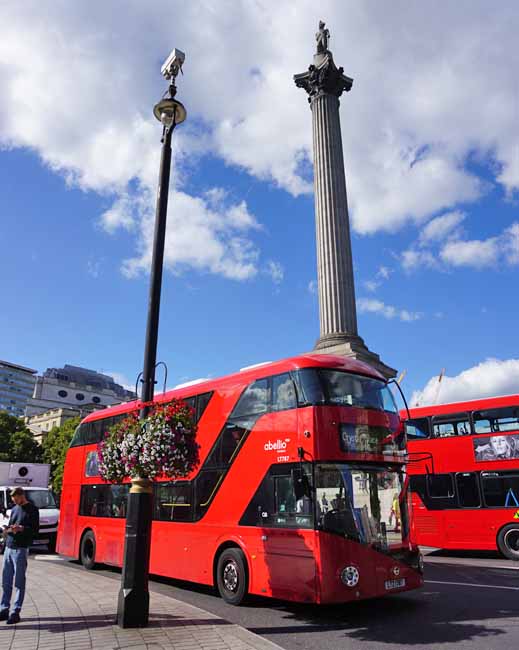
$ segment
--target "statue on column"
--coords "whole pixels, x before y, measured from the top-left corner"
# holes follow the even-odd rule
[[[319,30],[316,34],[317,48],[317,54],[325,54],[328,50],[328,40],[330,36],[329,30],[325,28],[325,22],[321,21],[319,23]]]

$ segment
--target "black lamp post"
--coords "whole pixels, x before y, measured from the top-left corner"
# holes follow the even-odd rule
[[[161,291],[171,159],[171,140],[174,127],[186,119],[186,111],[182,103],[175,99],[176,91],[175,80],[186,56],[178,50],[173,50],[162,68],[162,74],[171,82],[166,95],[154,108],[154,114],[163,126],[162,149],[156,211],[153,251],[151,270],[141,400],[140,419],[147,417],[154,394],[156,359]],[[147,477],[133,479],[128,497],[124,557],[121,586],[118,599],[117,624],[123,628],[147,626],[149,614],[149,597],[148,584],[153,504],[153,483]]]

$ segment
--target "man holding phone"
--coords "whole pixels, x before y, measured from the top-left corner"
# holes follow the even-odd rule
[[[11,492],[11,497],[15,505],[12,508],[8,525],[3,531],[4,538],[6,538],[2,577],[3,594],[0,605],[0,621],[6,620],[8,624],[17,624],[20,620],[20,614],[25,594],[26,572],[29,548],[39,529],[39,511],[26,497],[22,487],[16,487]],[[9,611],[13,586],[13,581],[15,588],[15,599],[13,609],[9,615]]]

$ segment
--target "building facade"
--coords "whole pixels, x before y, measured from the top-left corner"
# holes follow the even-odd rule
[[[27,401],[26,416],[30,418],[56,408],[73,408],[77,410],[86,405],[92,404],[99,408],[135,399],[135,393],[116,383],[112,377],[95,371],[66,364],[63,368],[48,368],[41,376],[37,377],[32,398]]]
[[[51,409],[42,413],[25,418],[26,425],[33,435],[34,439],[41,444],[44,439],[46,434],[54,427],[61,427],[66,421],[76,417],[84,418],[87,414],[105,407],[93,404],[87,404],[78,408],[72,407],[62,407]]]
[[[28,400],[32,397],[36,380],[36,370],[35,370],[6,361],[0,360],[0,410],[4,410],[10,415],[23,418]]]

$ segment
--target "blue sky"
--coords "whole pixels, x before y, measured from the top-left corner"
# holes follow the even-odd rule
[[[479,2],[437,9],[433,3],[420,9],[397,1],[387,16],[378,3],[324,2],[317,14],[311,3],[236,3],[218,2],[168,3],[167,13],[129,1],[121,20],[120,3],[70,3],[2,5],[0,19],[8,32],[0,46],[0,230],[3,263],[0,358],[38,369],[70,363],[108,372],[131,386],[141,368],[147,303],[149,257],[160,146],[160,128],[151,111],[165,89],[159,66],[173,45],[186,51],[185,75],[179,81],[179,97],[188,108],[188,121],[176,130],[158,355],[169,367],[168,385],[232,372],[243,366],[309,351],[319,335],[313,196],[311,190],[311,116],[304,93],[294,87],[291,76],[310,65],[318,19],[327,20],[335,59],[354,80],[353,90],[340,101],[351,218],[359,329],[368,346],[391,366],[408,371],[402,384],[407,394],[426,402],[436,396],[437,376],[443,367],[442,400],[519,391],[519,359],[516,340],[518,309],[514,301],[519,263],[519,174],[517,52],[514,41],[519,25],[519,7],[506,1],[497,17]],[[39,54],[27,61],[26,42]]]

